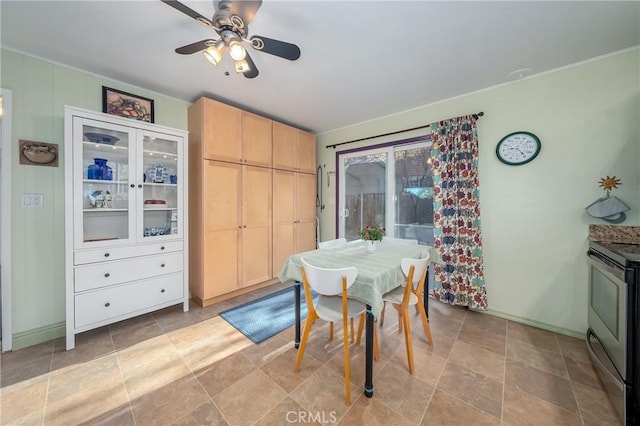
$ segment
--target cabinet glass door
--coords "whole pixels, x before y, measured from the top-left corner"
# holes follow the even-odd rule
[[[182,159],[179,155],[179,143],[182,139],[158,133],[144,132],[142,138],[142,153],[139,157],[140,172],[142,177],[143,185],[142,198],[140,202],[142,206],[142,225],[138,231],[138,238],[149,239],[174,238],[183,234],[182,223]]]
[[[134,134],[129,128],[87,119],[74,118],[74,140],[77,145],[74,149],[74,208],[77,217],[82,219],[74,221],[74,241],[77,248],[114,243],[119,243],[132,237],[135,224],[131,212],[134,207],[134,201],[130,195],[129,175],[134,153],[132,142]]]

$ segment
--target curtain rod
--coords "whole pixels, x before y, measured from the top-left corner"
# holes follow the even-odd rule
[[[334,149],[338,146],[353,143],[371,139],[402,133],[420,129],[427,128],[431,126],[431,124],[410,128],[405,129],[377,135],[366,137],[361,138],[339,143],[327,145],[326,148],[334,148]],[[484,112],[480,112],[472,115],[476,120],[480,117],[484,116]]]

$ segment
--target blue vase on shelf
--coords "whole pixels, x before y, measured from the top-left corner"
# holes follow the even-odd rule
[[[108,160],[100,158],[94,158],[94,165],[89,165],[88,172],[88,179],[107,180],[113,180],[113,171],[111,167],[106,164]]]

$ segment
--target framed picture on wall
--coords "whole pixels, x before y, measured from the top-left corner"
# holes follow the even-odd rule
[[[102,86],[102,96],[103,112],[106,113],[147,122],[154,123],[154,100],[111,88]]]

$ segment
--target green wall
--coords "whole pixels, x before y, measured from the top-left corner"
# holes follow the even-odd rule
[[[65,308],[64,239],[64,106],[68,105],[96,111],[102,111],[102,85],[154,99],[156,124],[187,130],[187,109],[189,104],[146,90],[96,76],[2,49],[0,59],[0,87],[12,91],[12,232],[11,238],[13,349],[18,348],[64,335]],[[59,144],[61,161],[58,168],[18,165],[18,141],[21,139]],[[20,207],[20,193],[44,193],[44,208],[24,209]]]
[[[584,208],[605,193],[597,184],[602,177],[615,175],[622,180],[622,186],[612,192],[631,207],[625,225],[640,225],[640,49],[634,49],[580,64],[346,128],[318,135],[318,164],[327,164],[327,171],[335,169],[335,149],[325,149],[326,145],[418,126],[451,117],[485,111],[485,116],[478,121],[482,227],[484,247],[485,275],[490,310],[494,314],[570,334],[582,334],[586,329],[587,291],[587,266],[585,258],[589,223],[606,223],[589,217]],[[533,162],[519,167],[507,166],[499,162],[495,155],[496,144],[505,135],[519,129],[535,133],[542,141],[542,151]],[[335,238],[335,179],[331,179],[332,186],[324,189],[325,202],[330,208],[319,214],[322,240]],[[341,147],[347,149],[394,140],[387,137]],[[396,136],[395,140],[416,136],[415,132]]]

